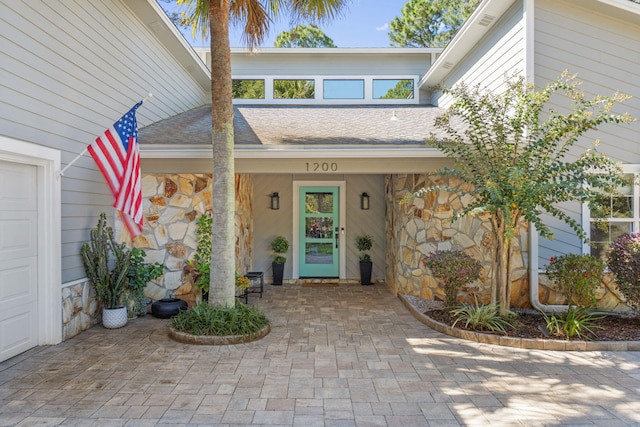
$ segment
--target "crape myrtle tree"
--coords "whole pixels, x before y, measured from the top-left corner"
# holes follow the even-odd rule
[[[231,65],[231,58],[229,34],[229,24],[235,24],[243,27],[243,39],[248,47],[252,48],[257,46],[263,41],[274,18],[286,13],[295,21],[322,21],[338,15],[346,6],[348,0],[178,0],[178,4],[185,5],[188,10],[185,14],[195,33],[200,32],[204,38],[209,34],[212,60],[211,75],[213,170],[213,186],[212,249],[210,295],[209,302],[214,305],[230,307],[235,307],[235,247],[234,224],[235,198],[234,183],[235,179],[233,150],[234,140]]]
[[[471,14],[480,0],[408,0],[401,11],[401,16],[393,19],[390,24],[389,38],[392,46],[399,47],[444,47],[453,37],[464,22]]]
[[[566,72],[538,91],[522,77],[505,77],[506,90],[499,94],[477,87],[472,88],[462,84],[443,91],[452,96],[454,101],[447,111],[435,120],[435,127],[444,131],[447,136],[439,138],[432,134],[427,142],[453,160],[453,166],[442,169],[433,174],[454,178],[449,185],[426,187],[418,191],[414,196],[420,196],[429,191],[448,191],[463,195],[472,195],[472,201],[453,216],[454,220],[460,216],[488,213],[494,237],[494,264],[491,288],[491,302],[497,304],[503,316],[509,310],[512,278],[512,247],[517,228],[527,222],[535,225],[541,236],[552,239],[554,234],[542,221],[543,212],[565,221],[583,240],[587,237],[580,224],[556,206],[563,202],[574,201],[588,204],[595,209],[605,192],[611,194],[623,181],[618,164],[596,151],[596,144],[577,157],[570,155],[569,151],[584,133],[606,123],[628,123],[634,120],[627,114],[613,114],[612,109],[617,102],[622,102],[630,97],[617,93],[609,97],[599,96],[588,99],[579,88],[580,82]],[[571,101],[570,113],[563,114],[546,106],[549,100],[558,96],[567,96]]]

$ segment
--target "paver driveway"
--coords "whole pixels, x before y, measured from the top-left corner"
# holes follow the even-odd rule
[[[640,425],[640,352],[561,352],[517,349],[469,342],[434,332],[413,318],[396,298],[382,285],[364,287],[355,285],[326,288],[306,288],[289,285],[267,288],[263,299],[252,296],[250,302],[259,304],[272,320],[272,332],[259,342],[223,347],[190,346],[168,340],[165,321],[148,316],[131,321],[125,328],[110,331],[97,326],[55,347],[40,347],[0,364],[0,425],[86,425],[105,426],[198,425],[411,426],[496,425],[503,426]]]

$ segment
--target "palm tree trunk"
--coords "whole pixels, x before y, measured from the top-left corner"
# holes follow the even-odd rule
[[[233,114],[231,78],[231,57],[229,39],[229,0],[211,0],[209,4],[212,68],[211,76],[212,98],[212,116],[213,178],[212,250],[210,293],[209,303],[218,306],[233,307],[235,303],[235,247],[234,224],[235,200],[233,147],[234,143]]]

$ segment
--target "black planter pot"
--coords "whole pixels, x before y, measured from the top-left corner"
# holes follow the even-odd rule
[[[283,283],[284,264],[282,264],[272,263],[273,276],[273,280],[272,284],[274,285],[281,286]]]
[[[360,262],[360,268],[361,284],[364,285],[372,285],[371,279],[372,273],[372,262]]]
[[[152,313],[155,317],[164,319],[169,318],[178,314],[182,310],[186,310],[188,306],[186,301],[175,298],[164,298],[166,299],[161,299],[152,304],[151,309]]]

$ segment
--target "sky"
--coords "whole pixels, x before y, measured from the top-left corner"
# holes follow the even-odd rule
[[[337,47],[390,47],[388,34],[390,22],[396,17],[401,16],[401,10],[407,0],[352,0],[347,9],[342,15],[330,23],[318,25],[332,39]],[[289,30],[292,26],[286,17],[285,19],[274,23],[271,28],[269,33],[262,46],[267,47],[272,47],[276,37],[283,31]],[[241,40],[241,30],[230,27],[230,41],[232,47],[240,47],[244,46]],[[208,47],[208,42],[203,42],[200,37],[192,39],[190,29],[182,32],[193,47]],[[159,5],[166,9],[177,7],[160,1]]]

